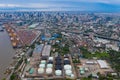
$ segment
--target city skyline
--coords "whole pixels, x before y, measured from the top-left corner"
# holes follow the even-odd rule
[[[29,9],[31,8],[35,8],[39,9],[38,8],[44,11],[44,10],[47,11],[47,10],[54,11],[65,11],[63,10],[68,11],[99,11],[114,12],[119,12],[120,10],[120,0],[96,0],[98,1],[94,0],[89,0],[91,1],[85,0],[39,0],[41,1],[37,0],[28,0],[30,1],[22,0],[1,0],[0,3],[0,8],[4,9],[5,8],[16,8],[14,9],[25,8]]]

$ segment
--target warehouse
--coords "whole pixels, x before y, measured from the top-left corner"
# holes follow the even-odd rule
[[[41,53],[44,46],[44,44],[40,44],[42,45],[36,45],[34,51],[33,52],[33,56],[40,56]]]
[[[51,46],[52,45],[45,45],[43,49],[42,56],[48,56],[46,57],[50,56]]]
[[[105,69],[103,68],[108,68],[108,66],[106,62],[102,60],[97,60],[97,61],[100,66],[100,68]]]
[[[30,29],[33,29],[39,25],[39,23],[34,23],[36,24],[33,24],[27,27]]]

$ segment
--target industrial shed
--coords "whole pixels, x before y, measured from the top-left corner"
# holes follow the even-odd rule
[[[42,56],[50,56],[51,46],[52,45],[45,45],[42,52]]]
[[[105,68],[109,68],[107,64],[104,60],[97,60],[98,63],[101,69],[102,67],[104,69]]]

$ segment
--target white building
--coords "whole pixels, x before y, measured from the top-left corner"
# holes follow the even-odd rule
[[[42,52],[42,56],[50,56],[51,46],[52,45],[45,45]]]
[[[100,66],[100,68],[106,69],[104,68],[109,68],[107,64],[104,60],[97,60],[97,61]]]

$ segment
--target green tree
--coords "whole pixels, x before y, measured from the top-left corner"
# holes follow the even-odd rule
[[[16,78],[15,74],[12,74],[10,78],[10,80],[15,80],[15,76]]]
[[[6,80],[6,78],[1,79],[4,80]]]

